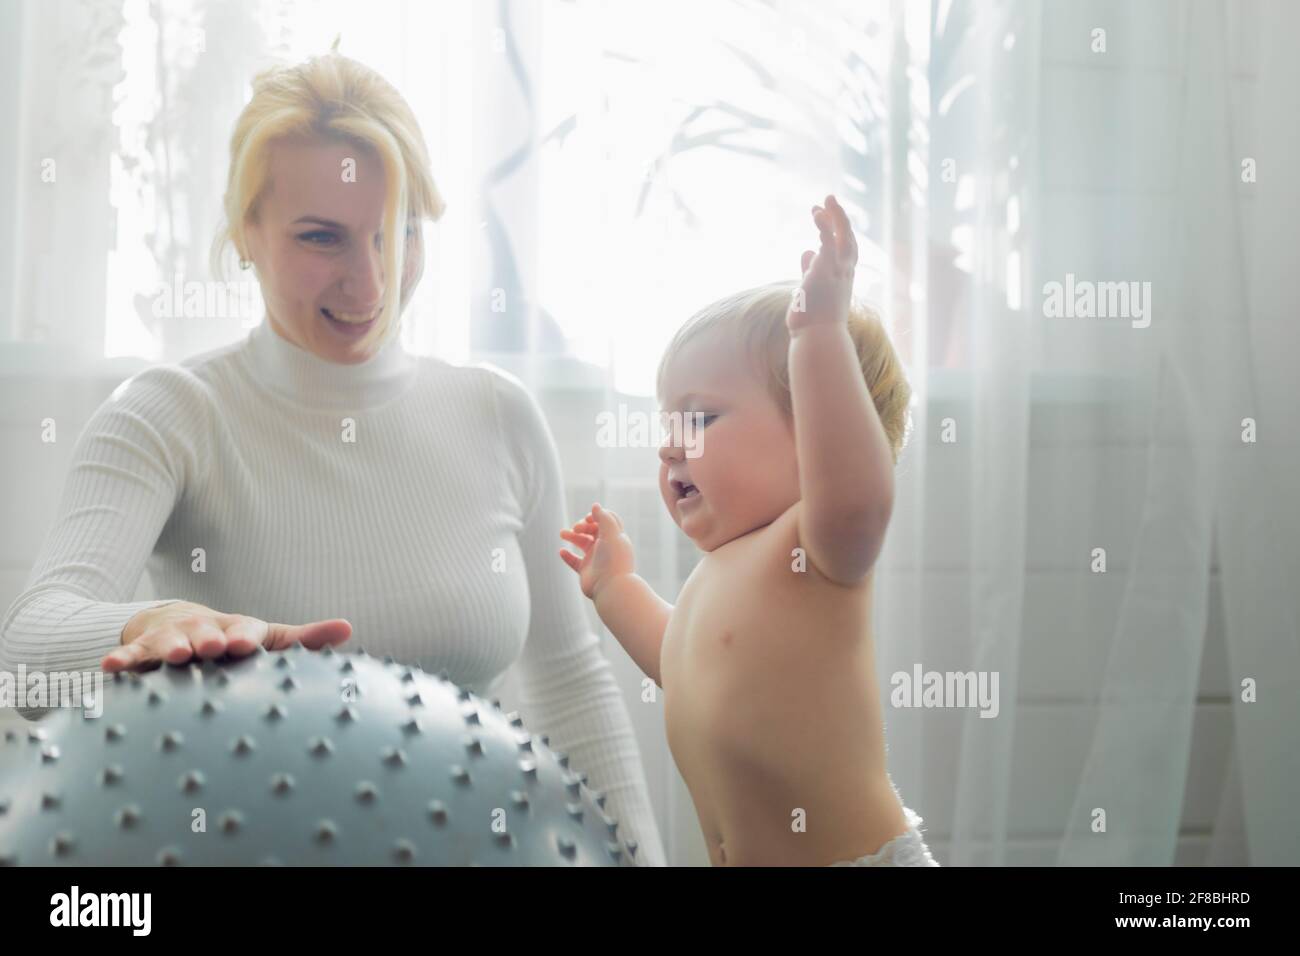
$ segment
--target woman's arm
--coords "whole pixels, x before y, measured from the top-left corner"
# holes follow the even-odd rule
[[[136,613],[171,601],[132,601],[145,562],[191,477],[202,472],[207,454],[208,410],[201,382],[180,368],[162,366],[148,369],[128,380],[96,411],[78,438],[56,516],[24,589],[0,621],[0,665],[12,672],[20,663],[30,670],[99,671],[101,659],[121,644],[123,628]],[[43,711],[33,710],[23,716],[36,717]]]
[[[634,840],[638,846],[636,858],[642,865],[665,865],[665,856],[650,802],[640,752],[624,699],[586,617],[581,596],[555,553],[556,532],[564,523],[563,487],[558,455],[541,409],[519,381],[502,373],[493,373],[501,426],[510,453],[505,464],[523,509],[523,527],[518,537],[526,567],[532,609],[528,637],[519,664],[522,715],[532,732],[548,734],[552,746],[569,754],[573,769],[589,774],[589,786],[607,794],[606,812],[619,821],[619,840]]]

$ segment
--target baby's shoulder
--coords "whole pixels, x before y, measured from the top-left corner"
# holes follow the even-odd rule
[[[846,586],[835,582],[823,575],[814,563],[800,537],[800,521],[802,513],[802,501],[797,501],[769,525],[755,533],[754,549],[761,559],[758,566],[771,574],[778,591],[783,583],[798,587],[814,586],[827,588],[837,592],[845,592],[847,596],[864,588],[869,588],[872,575],[868,574],[861,582],[852,586]]]

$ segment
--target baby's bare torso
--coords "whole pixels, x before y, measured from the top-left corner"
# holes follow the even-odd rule
[[[668,744],[693,799],[713,865],[824,865],[869,854],[906,829],[906,819],[886,772],[882,716],[873,658],[874,643],[870,629],[871,575],[855,589],[830,583],[808,562],[796,572],[798,503],[774,522],[707,554],[684,585],[665,633],[660,664]]]

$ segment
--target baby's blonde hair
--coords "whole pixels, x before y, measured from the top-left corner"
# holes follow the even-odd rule
[[[438,220],[445,206],[433,180],[427,148],[415,116],[400,93],[373,69],[333,51],[294,65],[272,67],[253,78],[253,96],[238,118],[230,142],[231,163],[224,201],[224,222],[211,249],[214,274],[222,275],[221,254],[229,242],[242,261],[249,258],[245,224],[256,221],[258,205],[269,185],[269,147],[278,139],[315,137],[338,140],[375,150],[386,175],[383,248],[386,281],[382,316],[362,342],[364,348],[377,347],[398,325],[408,220]]]
[[[788,365],[789,336],[785,318],[798,282],[784,281],[749,289],[715,301],[692,316],[675,334],[662,356],[657,373],[657,391],[662,402],[665,375],[672,361],[687,344],[710,331],[742,345],[763,378],[771,396],[786,416],[793,418]],[[848,328],[867,386],[887,436],[895,465],[908,438],[911,391],[901,364],[877,312],[857,302],[850,307]]]

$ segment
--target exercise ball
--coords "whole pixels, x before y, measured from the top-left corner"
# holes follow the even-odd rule
[[[437,675],[363,653],[312,652],[298,645],[288,650],[113,675],[106,680],[100,717],[62,708],[24,728],[6,731],[0,749],[0,865],[250,865],[635,866],[636,843],[618,839],[618,824],[604,813],[605,801],[546,739],[527,733],[518,717]]]

